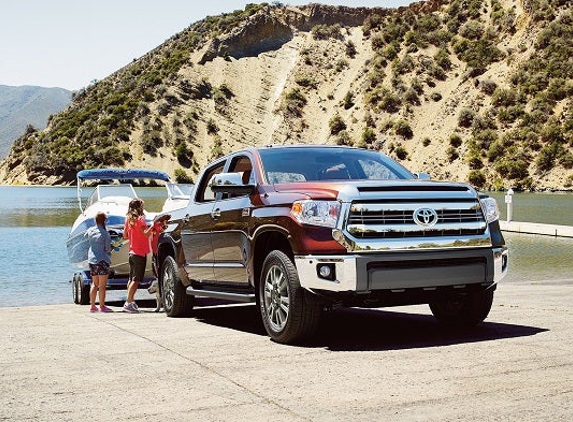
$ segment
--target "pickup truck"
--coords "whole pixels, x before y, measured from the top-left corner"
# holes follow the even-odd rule
[[[468,184],[433,181],[426,175],[415,175],[387,156],[373,150],[325,145],[251,147],[232,153],[213,162],[202,171],[187,207],[173,212],[168,229],[161,235],[156,257],[162,298],[167,315],[173,317],[190,316],[196,296],[257,304],[266,331],[274,341],[291,344],[307,340],[315,334],[323,317],[330,310],[341,307],[381,307],[428,303],[432,313],[440,323],[471,327],[483,321],[490,311],[497,283],[507,274],[508,252],[499,224],[499,211],[495,200],[479,193]]]

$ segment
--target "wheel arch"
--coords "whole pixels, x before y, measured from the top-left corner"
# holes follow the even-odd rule
[[[263,263],[269,252],[273,250],[280,250],[288,256],[290,260],[294,263],[294,253],[290,243],[286,234],[275,230],[271,230],[261,233],[257,238],[254,247],[254,257],[253,261],[254,277],[255,286],[257,286],[260,280]]]

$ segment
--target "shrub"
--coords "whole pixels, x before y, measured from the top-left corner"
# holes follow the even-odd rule
[[[463,108],[460,112],[458,116],[458,126],[467,128],[471,127],[472,124],[476,115],[476,113],[472,110],[467,108]]]
[[[461,137],[459,134],[455,133],[454,133],[450,135],[449,141],[450,145],[457,148],[457,147],[461,146],[463,142]]]
[[[446,153],[448,159],[450,163],[459,158],[459,153],[456,147],[451,146],[447,148]]]
[[[483,188],[486,182],[486,178],[482,171],[478,170],[471,170],[468,175],[468,179],[469,183],[478,188]]]
[[[298,88],[294,88],[287,92],[285,96],[285,115],[292,117],[302,117],[302,109],[307,102],[307,100],[303,93]]]
[[[479,82],[479,87],[481,91],[488,95],[492,95],[496,89],[497,88],[497,84],[493,81],[489,79],[484,79]]]
[[[351,138],[349,134],[346,130],[341,130],[337,135],[335,139],[337,145],[350,145],[351,143]]]
[[[150,155],[155,156],[157,155],[157,149],[163,146],[163,140],[159,131],[153,129],[152,131],[144,133],[141,140],[143,152]]]
[[[345,43],[345,52],[348,57],[353,58],[356,56],[357,52],[355,44],[350,40]]]
[[[193,181],[191,177],[187,174],[187,172],[182,169],[175,169],[174,174],[175,181],[178,183],[193,183]]]
[[[402,119],[401,119],[394,123],[394,130],[397,135],[401,136],[406,139],[411,139],[413,136],[413,132],[410,125],[406,120]]]
[[[330,134],[335,135],[344,130],[348,127],[347,126],[341,116],[337,114],[330,119],[329,122]]]
[[[433,92],[432,94],[431,92],[430,98],[435,102],[439,102],[442,98],[442,97],[441,93],[437,92]]]
[[[344,99],[343,100],[343,108],[347,110],[353,107],[355,103],[354,102],[354,94],[352,91],[348,91],[345,95]]]
[[[496,88],[492,95],[491,101],[494,106],[500,106],[507,107],[512,106],[518,103],[520,99],[518,92],[514,89],[510,89]]]
[[[529,167],[528,163],[521,159],[514,160],[512,159],[504,159],[495,166],[495,170],[502,176],[506,178],[513,179],[523,179],[529,176],[528,167]]]
[[[408,153],[406,149],[401,145],[398,145],[394,150],[394,152],[396,155],[398,159],[403,160],[407,159],[408,155]]]
[[[361,138],[363,142],[367,144],[371,144],[375,141],[376,137],[376,135],[373,129],[369,127],[365,127],[363,130]]]
[[[330,38],[341,39],[342,37],[341,28],[340,24],[330,25],[320,24],[313,27],[311,31],[312,36],[316,40],[326,40]]]
[[[181,164],[187,167],[190,166],[193,153],[188,147],[186,142],[184,140],[178,141],[175,146],[175,155],[179,162]]]
[[[300,74],[295,76],[295,83],[300,86],[305,87],[311,87],[315,89],[316,89],[318,85],[316,81],[311,77],[306,75],[302,75]]]
[[[219,130],[219,128],[216,123],[211,117],[207,123],[207,133],[211,135],[212,135],[216,134]]]
[[[480,22],[473,20],[467,22],[460,28],[459,33],[462,37],[472,40],[477,40],[481,38],[484,32],[484,29]]]
[[[435,63],[442,68],[442,69],[446,71],[450,70],[452,65],[451,61],[450,56],[446,49],[442,48],[440,48],[434,56]]]
[[[467,159],[470,169],[477,170],[483,168],[483,164],[482,160],[479,155],[475,154],[471,154]]]
[[[398,75],[402,75],[411,72],[415,69],[415,65],[414,61],[410,55],[405,55],[403,59],[401,60],[397,58],[393,60],[392,66],[394,74]]]
[[[559,162],[564,168],[569,169],[573,168],[573,155],[571,152],[567,151],[560,157]]]
[[[411,86],[410,88],[408,88],[404,94],[404,100],[409,103],[413,105],[420,105],[420,102],[418,94],[415,89],[414,90]]]
[[[429,146],[431,142],[431,139],[428,137],[424,137],[422,140],[422,145],[425,147]]]
[[[490,162],[494,162],[499,159],[497,158],[503,157],[505,149],[501,142],[497,141],[495,141],[489,146],[487,154],[488,159]]]
[[[554,167],[556,158],[560,149],[560,145],[556,143],[552,143],[552,144],[544,146],[540,151],[538,156],[536,160],[536,165],[538,169],[542,171],[546,171],[550,170]]]

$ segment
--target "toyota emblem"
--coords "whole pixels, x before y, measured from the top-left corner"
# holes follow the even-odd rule
[[[434,209],[426,207],[422,207],[415,210],[413,216],[414,222],[418,225],[422,227],[427,228],[434,226],[438,221],[438,217],[437,213]]]

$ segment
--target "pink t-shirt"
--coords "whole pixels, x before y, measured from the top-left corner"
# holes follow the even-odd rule
[[[130,254],[141,256],[146,256],[150,251],[150,246],[148,237],[144,235],[144,231],[148,227],[144,216],[140,216],[132,227],[126,220],[125,231],[130,242]]]

